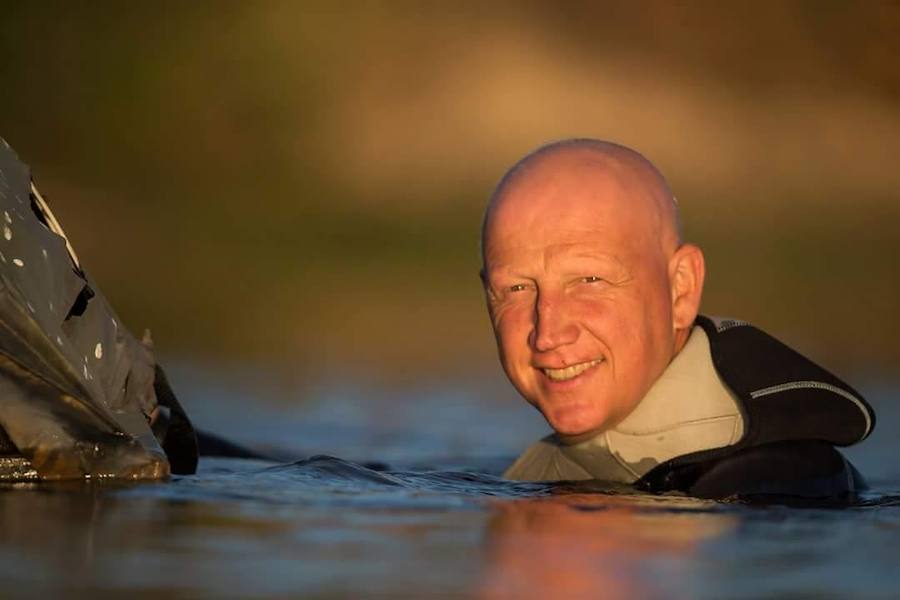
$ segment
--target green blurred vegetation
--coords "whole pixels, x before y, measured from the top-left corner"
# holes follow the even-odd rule
[[[261,361],[303,373],[361,368],[399,379],[495,369],[493,345],[477,279],[479,214],[495,180],[521,155],[546,140],[576,135],[614,139],[643,151],[666,172],[682,204],[687,233],[706,249],[709,265],[705,311],[750,319],[837,369],[892,369],[900,354],[894,307],[900,286],[897,262],[900,173],[900,5],[896,2],[563,2],[476,3],[400,2],[3,3],[0,26],[0,132],[27,162],[85,263],[133,330],[150,327],[161,352],[228,361]]]

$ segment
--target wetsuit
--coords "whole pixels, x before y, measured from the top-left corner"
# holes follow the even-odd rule
[[[681,491],[697,496],[719,498],[734,495],[772,494],[813,497],[831,497],[854,492],[863,484],[860,475],[833,446],[846,446],[862,440],[870,434],[875,420],[873,411],[855,390],[828,372],[759,329],[740,321],[700,317],[692,331],[689,340],[634,411],[615,427],[585,441],[568,445],[553,435],[530,447],[505,473],[508,478],[530,480],[564,480],[595,479],[627,483],[652,492]]]

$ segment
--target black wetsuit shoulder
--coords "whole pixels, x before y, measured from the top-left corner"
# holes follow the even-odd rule
[[[865,439],[875,426],[875,414],[859,393],[842,380],[766,333],[743,321],[716,319],[699,316],[696,323],[707,333],[713,365],[721,379],[735,395],[744,421],[744,435],[736,444],[676,457],[655,467],[636,483],[639,488],[654,492],[677,491],[704,498],[724,498],[736,496],[784,496],[804,498],[839,498],[865,488],[862,477],[834,446],[847,446]]]
[[[719,499],[734,497],[774,496],[804,498],[837,498],[849,496],[866,486],[854,467],[830,443],[813,440],[792,440],[771,443],[739,449],[729,454],[704,460],[693,460],[688,456],[677,458],[658,465],[638,481],[636,486],[644,490],[656,493],[676,491],[700,498]]]

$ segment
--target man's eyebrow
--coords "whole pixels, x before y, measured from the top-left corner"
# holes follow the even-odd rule
[[[503,278],[507,278],[521,280],[528,280],[530,281],[534,279],[532,275],[529,275],[524,272],[511,268],[509,269],[500,269],[492,272],[496,277]],[[487,281],[491,281],[491,275],[489,272],[486,276]]]

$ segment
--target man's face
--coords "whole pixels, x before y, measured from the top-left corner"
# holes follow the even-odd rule
[[[485,268],[484,277],[489,309],[503,367],[513,385],[527,401],[539,409],[553,429],[564,435],[576,435],[608,429],[630,413],[662,372],[673,355],[674,333],[667,257],[658,238],[658,217],[641,186],[585,162],[561,165],[551,160],[534,166],[511,182],[497,199],[486,224],[484,246]]]

